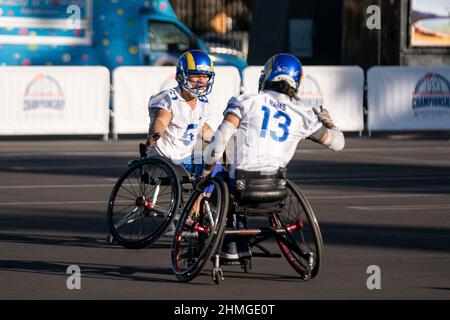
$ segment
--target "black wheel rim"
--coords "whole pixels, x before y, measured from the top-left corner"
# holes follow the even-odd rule
[[[174,174],[173,169],[158,161],[146,161],[133,165],[118,181],[113,191],[108,208],[108,216],[111,232],[118,242],[125,246],[138,248],[147,245],[161,235],[172,218],[178,204],[179,190],[177,178]]]
[[[319,228],[313,212],[294,185],[290,183],[288,183],[289,191],[288,197],[284,201],[282,208],[282,212],[271,217],[270,222],[273,227],[281,228],[288,231],[283,236],[284,241],[306,253],[311,253],[314,261],[310,276],[313,277],[317,274],[319,267],[322,262],[322,241]],[[290,248],[282,240],[277,241],[281,251],[291,265],[300,275],[304,276],[309,267],[309,261],[305,258]]]
[[[220,216],[222,209],[223,193],[216,181],[212,180],[210,186],[214,186],[212,192],[201,200],[200,210],[196,213],[192,209],[202,194],[198,192],[194,192],[184,209],[173,240],[172,253],[172,263],[173,269],[179,279],[184,280],[188,280],[194,277],[201,269],[211,254],[212,248],[219,232],[220,224]],[[211,214],[211,218],[208,218],[208,210]],[[212,225],[211,220],[214,222]]]

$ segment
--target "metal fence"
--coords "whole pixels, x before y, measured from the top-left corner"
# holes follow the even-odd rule
[[[252,16],[253,0],[171,0],[171,3],[179,19],[204,40],[208,46],[211,52],[222,53],[230,53],[246,60],[248,53],[248,37]]]

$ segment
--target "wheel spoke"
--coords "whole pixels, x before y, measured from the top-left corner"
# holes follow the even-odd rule
[[[121,186],[121,191],[122,189],[126,191],[132,196],[135,198],[138,196],[136,194],[131,192],[131,191],[124,187],[123,183]],[[127,179],[128,181],[128,178]]]
[[[140,208],[135,208],[135,210],[134,210],[129,213],[124,217],[121,218],[115,225],[116,229],[119,229],[125,225],[127,225],[131,223],[136,220],[136,216],[138,213],[138,209]]]
[[[176,179],[173,175],[175,171],[162,160],[156,158],[141,161],[129,168],[125,174],[119,179],[117,185],[114,190],[115,194],[111,195],[112,202],[108,206],[108,215],[110,223],[111,232],[117,239],[120,244],[128,248],[142,248],[158,239],[171,221],[179,206],[178,198],[181,191]]]
[[[286,229],[286,233],[277,241],[283,254],[287,259],[289,263],[304,279],[308,279],[312,276],[316,275],[321,263],[321,250],[322,242],[320,232],[314,224],[314,214],[311,210],[307,201],[294,184],[288,182],[289,194],[286,204],[282,209],[281,213],[273,216],[274,222],[278,228]],[[299,221],[303,227],[289,231],[286,226],[291,226],[296,224],[300,225]],[[313,263],[311,266],[310,254],[313,255]]]
[[[131,204],[133,205],[129,205],[124,208],[123,208],[119,211],[114,213],[112,213],[116,216],[123,212],[129,208],[135,206],[135,204]]]
[[[132,185],[132,182],[131,184],[130,180],[128,176],[126,179],[129,185],[133,191],[134,192],[133,195],[137,197],[139,196],[139,193],[137,193]],[[134,169],[133,172],[134,174]]]

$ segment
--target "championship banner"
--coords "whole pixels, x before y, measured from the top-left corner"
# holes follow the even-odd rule
[[[432,66],[428,67],[374,67],[368,70],[368,131],[383,130],[387,131],[392,130],[406,131],[411,130],[445,130],[450,129],[450,67],[439,67]]]
[[[298,95],[300,99],[300,103],[305,106],[316,107],[322,106],[328,110],[336,125],[343,131],[351,131],[362,132],[364,128],[363,108],[364,86],[364,72],[360,67],[354,66],[303,66],[304,77],[300,87]],[[243,78],[244,93],[257,93],[258,89],[258,82],[263,66],[251,66],[244,69]]]
[[[158,93],[163,90],[176,87],[177,83],[175,79],[176,68],[173,66],[165,67],[120,67],[115,69],[113,73],[113,82],[114,92],[113,107],[114,111],[113,128],[113,134],[148,134],[149,124],[148,103],[151,96]],[[217,66],[215,69],[215,76],[212,91],[207,97],[210,104],[210,120],[208,123],[215,131],[223,120],[223,112],[226,107],[228,100],[233,96],[239,95],[240,89],[240,76],[238,71],[235,67]]]
[[[109,91],[110,82],[108,69],[103,67],[0,67],[0,135],[27,135],[94,134],[109,135]]]

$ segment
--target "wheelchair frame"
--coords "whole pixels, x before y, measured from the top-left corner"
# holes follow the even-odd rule
[[[107,216],[110,233],[107,237],[107,243],[112,244],[116,242],[126,248],[133,249],[141,249],[150,246],[163,235],[174,221],[176,215],[183,207],[185,201],[183,193],[190,193],[190,189],[185,186],[189,185],[192,187],[195,179],[185,168],[180,165],[175,164],[172,160],[161,156],[145,158],[145,154],[141,153],[143,157],[139,160],[133,160],[129,162],[127,171],[118,179],[110,195],[107,211]],[[121,235],[119,229],[128,224],[138,223],[140,219],[149,218],[152,214],[155,216],[165,216],[164,221],[154,231],[144,235],[137,239],[127,239]],[[135,199],[127,199],[135,203],[129,206],[132,210],[118,222],[114,221],[115,209],[117,197],[121,187],[127,182],[131,190],[128,189],[129,197],[135,196]],[[172,188],[171,201],[173,203],[167,211],[160,210],[156,207],[161,187],[169,184]],[[148,175],[151,170],[146,170],[143,168],[152,166],[158,167],[166,173],[166,177],[160,178]],[[129,179],[130,175],[134,175],[139,184],[139,191],[136,191]],[[155,189],[152,195],[149,197],[145,195],[146,185],[154,185]]]
[[[199,274],[208,260],[213,261],[212,277],[216,285],[225,280],[221,266],[220,253],[225,237],[229,236],[240,237],[247,237],[252,240],[250,246],[259,248],[262,253],[253,253],[252,257],[281,257],[281,255],[272,253],[260,243],[270,238],[275,238],[282,253],[291,265],[300,275],[301,279],[308,280],[318,275],[323,262],[323,243],[319,225],[312,209],[306,198],[298,187],[293,183],[286,179],[288,189],[293,196],[301,206],[301,212],[289,223],[283,220],[282,214],[287,204],[280,201],[275,208],[254,210],[246,208],[246,215],[265,216],[269,217],[269,226],[261,228],[241,229],[226,229],[230,197],[227,184],[219,177],[209,178],[208,183],[214,185],[215,195],[208,195],[201,190],[194,190],[183,211],[174,236],[171,254],[172,268],[178,280],[184,282],[191,281]],[[204,204],[201,213],[193,214],[191,208],[199,196],[203,197]],[[305,242],[304,231],[306,227],[311,228],[313,237],[314,250]],[[251,259],[242,259],[238,262],[247,273],[251,267]],[[204,239],[200,249],[191,249],[195,245],[195,239],[199,239],[198,243]],[[301,235],[297,241],[295,233],[297,231]],[[237,212],[241,213],[239,205],[236,205]],[[187,263],[182,263],[184,258]],[[210,209],[215,207],[215,211]],[[290,206],[287,210],[291,210]]]

